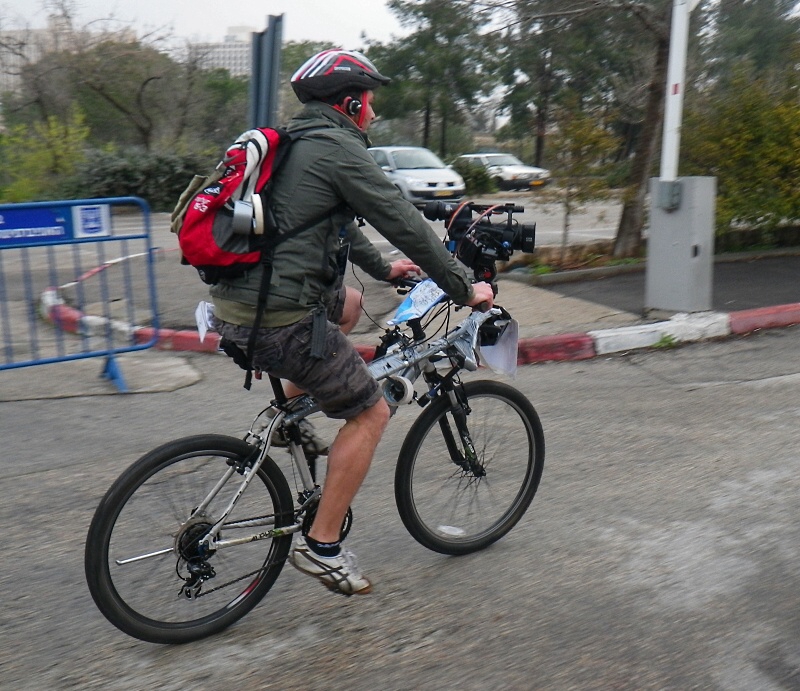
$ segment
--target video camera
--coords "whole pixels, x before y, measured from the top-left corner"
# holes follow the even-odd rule
[[[463,263],[472,269],[476,280],[492,282],[497,274],[496,261],[508,261],[516,249],[529,254],[534,251],[536,224],[522,224],[513,219],[513,214],[523,212],[524,208],[511,202],[497,205],[480,205],[470,202],[462,205],[440,202],[429,202],[425,207],[423,213],[427,219],[444,221],[448,231],[449,242],[448,249]],[[492,223],[491,216],[506,215],[502,222]],[[473,214],[477,214],[477,218],[473,220]]]

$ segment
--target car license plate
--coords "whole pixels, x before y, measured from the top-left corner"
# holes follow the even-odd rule
[[[530,184],[531,187],[540,186],[544,184],[544,181],[542,180],[533,180],[535,181],[531,181]]]
[[[434,192],[434,196],[439,197],[449,196],[451,191],[447,190],[438,190]]]

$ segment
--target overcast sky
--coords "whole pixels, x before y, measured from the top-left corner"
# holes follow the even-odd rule
[[[348,49],[362,47],[360,36],[364,31],[369,38],[384,41],[404,32],[381,0],[76,0],[74,4],[78,11],[78,24],[114,15],[117,19],[135,22],[136,30],[169,26],[176,35],[198,41],[222,41],[228,27],[246,25],[261,31],[266,28],[268,15],[284,15],[283,40],[306,40],[328,41]],[[47,13],[41,0],[0,0],[0,25],[4,29],[19,28],[20,24],[26,24],[32,28],[45,27]]]

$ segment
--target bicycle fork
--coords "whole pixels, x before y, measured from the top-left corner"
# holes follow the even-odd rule
[[[449,411],[452,416],[461,443],[459,447],[447,414],[442,415],[439,420],[439,425],[452,462],[467,472],[471,473],[476,477],[484,477],[486,473],[484,466],[480,463],[468,429],[467,420],[471,410],[461,387],[449,387],[446,393],[450,402],[450,407]]]

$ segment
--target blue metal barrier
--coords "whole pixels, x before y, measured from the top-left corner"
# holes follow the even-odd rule
[[[127,385],[115,359],[117,354],[151,348],[158,340],[158,314],[150,230],[150,211],[146,201],[136,197],[107,198],[0,205],[0,370],[93,357],[106,357],[101,376],[109,379],[124,393]],[[150,328],[143,330],[136,327],[149,323]]]

